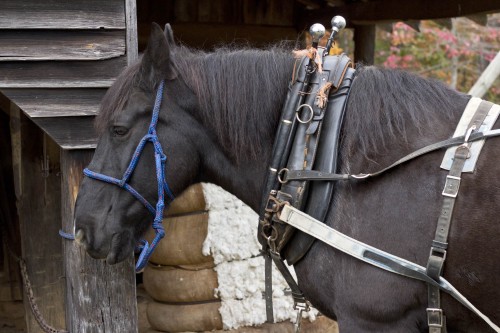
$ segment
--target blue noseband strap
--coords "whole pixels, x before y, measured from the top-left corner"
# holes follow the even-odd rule
[[[123,176],[120,180],[116,178],[92,171],[87,168],[83,171],[84,175],[90,178],[116,185],[124,189],[134,196],[139,201],[154,215],[152,226],[156,234],[151,244],[145,240],[141,240],[139,245],[136,247],[136,251],[140,253],[136,266],[136,271],[140,271],[144,268],[157,245],[165,234],[162,223],[165,204],[165,193],[169,200],[167,206],[175,199],[167,183],[165,176],[165,166],[167,158],[164,153],[157,135],[156,130],[163,93],[164,85],[164,81],[161,81],[157,91],[151,122],[147,134],[141,139]],[[158,199],[155,207],[152,205],[128,183],[131,176],[137,165],[140,156],[147,142],[151,142],[154,148],[156,175],[158,187]]]

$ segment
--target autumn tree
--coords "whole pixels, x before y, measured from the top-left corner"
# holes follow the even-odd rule
[[[377,29],[376,54],[375,58],[376,64],[391,68],[399,68],[411,71],[427,77],[435,78],[445,82],[460,91],[467,92],[472,86],[490,62],[500,50],[500,14],[493,14],[488,16],[488,20],[485,26],[477,24],[466,18],[452,18],[450,27],[445,27],[433,21],[420,21],[419,31],[401,22],[395,23],[391,32]],[[496,102],[500,102],[500,79],[497,79],[484,98]]]

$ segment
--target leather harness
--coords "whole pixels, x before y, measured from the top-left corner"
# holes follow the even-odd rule
[[[275,142],[260,214],[259,235],[266,261],[266,311],[268,322],[273,322],[271,267],[273,261],[291,288],[294,306],[298,311],[296,330],[300,329],[301,311],[310,309],[308,303],[283,260],[290,265],[297,263],[308,251],[315,240],[319,239],[338,249],[378,267],[399,274],[427,282],[429,303],[427,309],[429,333],[446,333],[446,321],[440,303],[440,290],[446,291],[488,323],[496,332],[500,329],[478,310],[460,293],[441,277],[446,254],[448,233],[451,223],[453,208],[460,184],[460,176],[469,154],[469,142],[500,135],[500,129],[482,133],[478,131],[493,104],[482,100],[469,125],[466,135],[452,138],[422,148],[402,158],[386,168],[374,173],[353,175],[336,173],[339,137],[350,87],[355,74],[351,61],[346,55],[336,56],[325,55],[322,72],[304,58],[300,64],[296,80],[291,83]],[[323,224],[334,189],[334,181],[345,180],[361,180],[379,175],[409,160],[435,150],[457,146],[443,192],[443,202],[426,269],[352,239]],[[332,236],[324,238],[323,232]]]

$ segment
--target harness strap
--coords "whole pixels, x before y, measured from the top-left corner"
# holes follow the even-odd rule
[[[465,142],[456,149],[451,167],[446,179],[445,185],[442,193],[443,197],[443,201],[440,214],[438,220],[434,239],[431,248],[426,269],[427,275],[437,281],[442,274],[447,252],[448,240],[448,236],[451,225],[453,210],[459,190],[461,180],[461,176],[466,162],[470,155],[470,150],[467,137],[482,124],[493,104],[482,100],[469,124],[467,133],[464,140]],[[439,288],[432,285],[428,285],[428,297],[427,320],[429,328],[429,333],[446,333],[446,318],[441,308],[441,301]]]
[[[428,276],[424,267],[371,246],[354,239],[332,228],[295,208],[287,204],[282,207],[279,213],[279,220],[288,224],[320,240],[338,250],[381,269],[397,274],[426,282],[431,285],[435,286],[449,294],[467,308],[473,312],[486,322],[495,332],[500,333],[500,328],[478,309],[469,301],[445,279],[441,277],[436,281]]]
[[[415,151],[398,160],[387,167],[372,173],[363,174],[363,173],[355,175],[351,174],[343,174],[329,173],[313,170],[289,170],[281,175],[281,180],[285,182],[293,180],[324,181],[353,180],[365,179],[381,175],[383,173],[410,160],[436,150],[460,145],[466,142],[466,136],[467,135],[456,137],[448,139],[426,146]],[[491,131],[472,133],[468,138],[467,142],[473,142],[479,140],[497,136],[500,136],[500,129],[490,130]]]

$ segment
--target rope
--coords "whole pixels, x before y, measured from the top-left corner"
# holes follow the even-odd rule
[[[296,50],[292,51],[294,55],[295,58],[298,58],[307,57],[313,61],[317,68],[318,72],[318,73],[322,73],[322,68],[323,60],[320,54],[316,48],[312,47],[309,47],[311,48],[300,50]]]
[[[20,271],[22,279],[26,297],[28,300],[33,316],[40,327],[45,333],[70,333],[65,330],[59,330],[54,328],[47,323],[44,318],[39,309],[35,299],[33,289],[29,278],[25,261],[18,255],[15,252],[12,248],[6,236],[6,232],[4,226],[0,224],[2,231],[2,239],[10,256],[19,263]]]
[[[68,331],[56,329],[51,326],[47,324],[36,303],[31,283],[28,276],[26,264],[24,260],[18,257],[18,260],[25,289],[27,298],[29,302],[30,307],[34,317],[37,322],[42,330],[46,333],[69,333]]]

